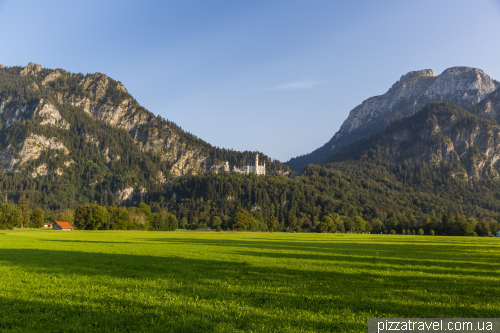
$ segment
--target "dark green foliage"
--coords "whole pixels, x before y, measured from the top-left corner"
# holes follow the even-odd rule
[[[162,209],[156,213],[152,213],[149,224],[149,230],[162,231],[173,231],[178,229],[178,223],[176,217]]]
[[[279,225],[278,221],[274,215],[274,212],[271,212],[270,216],[268,218],[267,222],[268,230],[271,231],[277,231],[279,227]]]
[[[85,205],[81,205],[75,210],[74,217],[74,221],[75,227],[82,230],[87,229],[88,224],[88,220],[90,212],[89,207]]]
[[[108,220],[109,216],[109,214],[105,207],[100,206],[95,203],[94,201],[94,203],[90,205],[89,213],[87,221],[87,228],[91,230],[95,230],[102,229],[106,224]]]
[[[329,233],[331,232],[335,232],[336,230],[337,229],[333,219],[331,217],[324,215],[326,216],[323,216],[320,223],[317,228],[323,232]]]
[[[12,229],[16,227],[20,227],[22,222],[22,213],[18,206],[6,203],[0,205],[0,229]]]
[[[36,208],[31,214],[30,218],[30,222],[29,227],[34,228],[38,228],[43,227],[44,219],[44,213],[42,209],[38,208]]]
[[[231,219],[231,229],[233,230],[244,231],[248,230],[249,226],[253,223],[253,219],[251,214],[247,211],[243,209],[241,209],[235,213]]]

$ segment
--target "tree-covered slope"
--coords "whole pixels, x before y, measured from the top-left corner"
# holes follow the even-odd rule
[[[453,177],[453,165],[446,162],[435,163],[415,162],[394,163],[372,151],[359,160],[349,160],[323,165],[308,165],[301,175],[292,179],[284,177],[245,177],[236,174],[214,173],[184,177],[174,184],[173,191],[176,195],[160,205],[177,217],[181,226],[196,225],[201,228],[208,227],[215,216],[221,218],[223,227],[229,227],[231,218],[240,208],[252,212],[258,220],[266,221],[272,214],[278,218],[281,230],[296,230],[297,226],[308,226],[317,227],[325,215],[340,215],[347,230],[354,231],[348,225],[359,216],[375,228],[380,223],[378,230],[417,230],[422,227],[428,234],[432,229],[440,234],[454,234],[442,228],[442,215],[454,214],[490,221],[500,219],[500,182],[491,178],[479,179],[473,184],[459,177]]]

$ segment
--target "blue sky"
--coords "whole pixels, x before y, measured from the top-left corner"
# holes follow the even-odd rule
[[[31,61],[48,68],[60,68],[77,73],[100,72],[122,82],[139,103],[152,112],[170,120],[215,146],[244,150],[257,150],[282,161],[311,151],[327,142],[339,128],[351,109],[369,97],[385,93],[392,84],[409,71],[430,68],[439,73],[452,66],[468,66],[480,68],[495,79],[500,80],[500,2],[496,0],[343,1],[323,0],[249,1],[190,0],[170,1],[5,1],[0,0],[0,64],[25,66]]]

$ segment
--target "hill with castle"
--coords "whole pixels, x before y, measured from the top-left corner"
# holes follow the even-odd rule
[[[157,116],[140,106],[121,83],[99,73],[84,75],[49,69],[31,63],[25,67],[0,67],[0,161],[2,168],[0,178],[2,195],[9,202],[17,202],[24,194],[33,207],[41,207],[50,215],[94,202],[104,206],[133,206],[145,202],[154,210],[165,209],[186,225],[205,225],[217,217],[227,225],[236,212],[243,209],[262,222],[274,215],[284,231],[293,226],[316,228],[323,216],[334,214],[350,219],[359,217],[372,224],[389,221],[436,222],[447,212],[454,212],[467,216],[492,220],[500,218],[500,201],[495,194],[500,190],[499,171],[500,149],[497,138],[500,109],[499,83],[480,70],[466,67],[451,68],[439,75],[430,70],[411,72],[405,75],[383,95],[370,98],[354,109],[332,141],[314,153],[288,163],[300,176],[278,161],[258,152],[239,152],[213,146],[172,122]],[[322,164],[298,166],[311,162]]]

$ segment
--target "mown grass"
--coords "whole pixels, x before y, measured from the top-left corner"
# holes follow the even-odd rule
[[[17,332],[314,332],[367,332],[367,317],[433,318],[438,317],[500,317],[500,238],[363,235],[257,233],[167,232],[61,232],[47,231],[0,232],[0,331]]]

